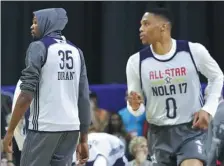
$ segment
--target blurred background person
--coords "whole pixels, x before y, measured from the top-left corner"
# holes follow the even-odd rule
[[[104,131],[106,126],[108,125],[109,116],[109,112],[107,110],[100,108],[99,109],[98,102],[98,98],[96,93],[94,92],[90,92],[90,101],[91,115],[92,115],[91,117],[92,123],[97,130],[100,131]]]
[[[129,145],[129,149],[130,155],[131,153],[134,157],[134,160],[130,161],[128,165],[129,166],[152,166],[152,163],[148,160],[147,159],[149,154],[148,149],[147,141],[145,137],[141,136],[136,136],[138,137],[134,137],[131,141]]]
[[[110,134],[113,135],[117,136],[124,144],[126,148],[127,145],[127,140],[129,139],[128,134],[126,131],[121,118],[119,114],[115,113],[111,113],[109,120],[108,125],[105,131]]]
[[[89,153],[89,157],[88,161],[85,166],[126,166],[128,162],[125,156],[125,147],[122,141],[118,138],[117,137],[110,134],[104,133],[98,133],[97,129],[94,128],[94,126],[91,126],[89,130],[88,139]],[[73,156],[73,165],[80,166],[82,166],[80,164],[76,162],[76,151]]]
[[[9,107],[5,107],[6,103],[4,102],[5,100],[5,95],[1,93],[1,144],[2,146],[2,141],[6,132],[7,123],[6,118],[7,120],[8,111],[10,111],[6,109]],[[1,150],[3,150],[2,148],[1,146]]]
[[[144,112],[144,114],[141,115],[137,117],[133,115],[128,111],[128,107],[126,105],[126,107],[118,111],[118,113],[121,117],[125,128],[127,133],[129,134],[131,138],[137,136],[142,136],[143,134],[143,127],[144,123],[146,120],[146,115]],[[143,103],[141,107],[140,105],[140,109],[143,109],[144,111],[145,112],[145,109],[145,108]],[[127,101],[127,92],[126,90],[125,101]]]
[[[144,112],[142,115],[138,116],[134,116],[134,115],[130,113],[128,105],[128,102],[126,106],[127,107],[125,107],[117,112],[120,116],[122,120],[122,122],[124,126],[125,130],[127,133],[126,141],[127,141],[126,145],[128,146],[129,143],[131,139],[137,136],[142,136],[145,135],[143,134],[148,135],[143,132],[143,131],[148,129],[149,128],[145,129],[146,118],[145,109],[144,103],[143,105],[142,103],[139,109]],[[133,157],[129,152],[127,149],[126,153],[128,160],[132,160],[133,158]],[[126,90],[125,96],[125,100],[127,103],[127,92]]]
[[[1,91],[1,166],[14,166],[13,154],[11,153],[7,153],[3,151],[3,147],[2,145],[3,139],[6,133],[9,119],[11,112],[11,110],[12,100],[10,96]]]
[[[219,105],[218,107],[215,115],[213,119],[211,116],[211,121],[209,125],[208,132],[208,136],[206,142],[206,148],[208,157],[208,161],[207,166],[215,166],[217,165],[222,166],[220,165],[224,164],[224,102],[222,94],[219,99]],[[207,96],[209,93],[208,89],[209,85],[207,85],[207,87],[205,89],[205,101],[207,98]]]

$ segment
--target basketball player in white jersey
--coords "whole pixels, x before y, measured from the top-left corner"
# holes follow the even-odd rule
[[[185,41],[176,40],[171,37],[172,19],[168,10],[159,8],[161,9],[154,9],[144,14],[141,21],[140,36],[142,43],[148,46],[138,52],[130,57],[127,63],[126,69],[127,83],[129,95],[129,103],[132,108],[130,111],[133,115],[139,114],[138,110],[141,103],[144,102],[146,106],[146,112],[147,120],[150,124],[149,130],[150,150],[152,157],[153,166],[202,166],[206,161],[206,156],[204,155],[203,140],[206,134],[203,129],[207,129],[210,116],[214,116],[218,106],[219,97],[223,86],[223,74],[218,65],[210,55],[206,48],[202,44]],[[200,82],[198,72],[202,73],[207,78],[210,85],[209,90],[210,92],[205,103],[203,101]]]
[[[52,8],[50,9],[45,9],[34,12],[33,23],[31,27],[31,33],[35,41],[30,44],[26,56],[26,67],[22,72],[20,89],[21,90],[14,108],[10,124],[6,135],[4,139],[4,148],[6,152],[11,152],[11,143],[14,131],[17,125],[23,116],[25,112],[30,106],[29,129],[22,149],[21,166],[65,166],[72,158],[74,152],[80,135],[79,143],[77,147],[78,156],[81,163],[85,163],[88,159],[88,149],[87,138],[88,128],[90,124],[90,109],[88,80],[86,70],[85,63],[82,51],[62,36],[61,32],[65,27],[68,21],[67,15],[65,10],[61,8]]]
[[[89,154],[89,158],[88,161],[85,166],[126,166],[128,162],[125,156],[125,146],[121,140],[115,136],[105,133],[97,133],[93,128],[88,135]],[[73,164],[77,163],[76,166],[80,166],[76,160],[76,153],[74,153],[73,160]]]

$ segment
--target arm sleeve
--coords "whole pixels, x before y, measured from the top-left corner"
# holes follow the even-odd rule
[[[139,53],[132,55],[128,60],[126,67],[126,69],[127,85],[128,93],[132,92],[132,91],[137,93],[141,95],[143,99],[143,94],[142,89],[140,83],[139,63]],[[144,109],[140,109],[136,111],[133,111],[133,110],[129,104],[129,102],[127,102],[127,108],[131,114],[133,114],[135,116],[139,116],[143,114],[144,113]]]
[[[46,56],[46,49],[43,43],[39,41],[35,42],[32,42],[29,46],[26,53],[26,57],[25,61],[26,67],[22,72],[22,74],[20,78],[21,82],[22,82],[20,86],[21,90],[22,91],[30,94],[33,96],[34,92],[35,94],[36,87],[39,81],[39,78],[42,65]]]
[[[223,73],[220,68],[216,61],[212,58],[207,49],[202,45],[198,43],[191,43],[191,46],[192,54],[194,57],[198,70],[207,78],[208,82],[208,94],[207,99],[204,106],[203,105],[202,109],[210,114],[214,117],[215,114],[219,103],[219,98],[220,98],[223,86]]]
[[[79,90],[78,107],[79,111],[80,127],[80,132],[87,133],[88,131],[89,126],[91,122],[90,106],[89,93],[89,87],[86,68],[84,57],[82,51],[79,49],[80,54],[81,66],[80,80],[79,85]]]

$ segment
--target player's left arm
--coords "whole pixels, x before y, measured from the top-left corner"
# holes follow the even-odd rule
[[[44,62],[44,58],[46,55],[46,51],[45,47],[42,42],[38,41],[36,42],[32,42],[29,46],[26,53],[26,59],[25,61],[26,67],[22,72],[22,74],[20,78],[21,82],[21,83],[20,87],[21,91],[16,101],[9,126],[8,131],[13,133],[16,127],[26,111],[27,111],[30,105],[36,90],[37,85],[39,82],[39,78],[42,65]]]
[[[224,78],[223,73],[220,68],[216,61],[212,58],[208,51],[202,44],[196,43],[189,43],[190,48],[193,56],[196,63],[197,68],[201,74],[203,74],[208,80],[208,95],[204,105],[201,109],[207,112],[214,117],[215,114],[218,107],[219,101],[220,96],[222,91]]]

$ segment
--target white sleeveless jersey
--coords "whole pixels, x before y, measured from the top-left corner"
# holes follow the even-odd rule
[[[192,53],[198,50],[191,50],[197,48],[194,43],[190,43],[186,41],[179,41],[173,40],[173,47],[168,54],[163,56],[157,55],[152,51],[151,47],[147,47],[131,57],[128,63],[127,69],[134,68],[134,64],[138,64],[138,68],[133,72],[137,73],[139,83],[134,83],[134,80],[129,77],[127,71],[128,83],[128,91],[136,91],[140,93],[145,97],[146,109],[147,113],[146,114],[148,122],[158,125],[172,125],[190,122],[193,118],[194,113],[200,110],[204,104],[204,102],[201,91],[201,85],[198,73],[198,67],[200,72],[211,78],[214,79],[214,74],[218,77],[219,81],[217,85],[218,90],[217,90],[216,94],[220,93],[223,81],[222,73],[218,66],[210,56],[211,67],[216,67],[213,74],[212,72],[207,70],[201,72],[203,68],[202,63],[207,63],[200,57],[198,57]],[[214,100],[215,106],[209,106],[210,103],[206,106],[209,110],[205,108],[206,111],[216,111],[218,104],[214,96]],[[133,84],[137,85],[139,84],[139,88],[134,87]],[[206,54],[202,56],[206,56]]]
[[[79,84],[81,65],[79,50],[74,46],[65,40],[60,40],[48,37],[41,39],[47,50],[47,56],[46,61],[41,70],[40,78],[35,97],[31,104],[29,123],[29,129],[33,130],[44,131],[60,131],[79,130],[80,123],[78,113],[78,98]]]
[[[89,158],[88,162],[96,161],[95,160],[98,155],[104,156],[106,158],[107,162],[107,166],[113,166],[117,160],[123,157],[125,152],[125,148],[123,143],[120,139],[115,136],[105,133],[91,133],[89,134],[88,135],[89,153]],[[76,162],[76,153],[74,153],[73,160],[73,162]]]
[[[14,134],[15,139],[18,147],[20,151],[22,150],[24,141],[26,136],[24,132],[25,122],[25,117],[23,116],[21,120],[19,122],[15,129]],[[13,111],[18,97],[19,96],[21,91],[20,86],[21,83],[23,83],[19,80],[17,83],[14,94],[13,99],[12,107],[12,111]]]

